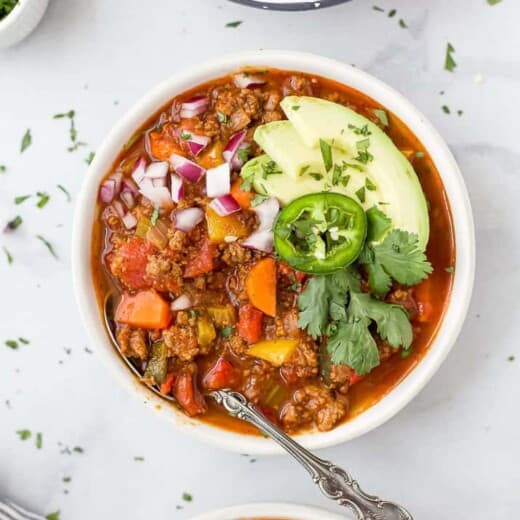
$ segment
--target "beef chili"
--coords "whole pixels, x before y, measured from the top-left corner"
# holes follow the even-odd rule
[[[231,417],[204,396],[205,390],[231,388],[241,392],[287,432],[295,433],[310,429],[327,431],[376,403],[413,369],[430,346],[440,324],[452,284],[455,248],[449,207],[440,176],[420,142],[399,119],[366,95],[329,79],[294,71],[249,69],[202,84],[174,98],[139,129],[127,143],[101,184],[93,234],[92,267],[100,305],[110,293],[115,299],[114,331],[121,351],[163,394],[173,396],[179,409],[212,424],[242,432],[255,433],[251,427]],[[394,224],[406,210],[391,215],[392,205],[381,191],[386,160],[405,164],[418,179],[415,206],[407,200],[397,200],[396,205],[410,207],[409,218]],[[301,129],[306,116],[312,131],[322,123],[312,115],[316,99],[320,110],[332,110],[325,132],[332,132],[334,113],[352,119],[336,136],[324,135],[313,149],[311,133]],[[291,178],[292,163],[284,156],[303,149],[294,160],[299,172]],[[417,227],[417,215],[426,218],[426,229]],[[348,133],[355,150],[340,140]],[[303,154],[311,165],[300,164]],[[382,174],[375,166],[383,160]]]

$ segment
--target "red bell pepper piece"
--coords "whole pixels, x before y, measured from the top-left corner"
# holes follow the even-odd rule
[[[236,380],[237,376],[236,370],[230,362],[223,358],[218,358],[215,364],[212,366],[203,379],[203,386],[208,389],[216,390],[232,386]]]
[[[262,337],[263,319],[263,313],[252,305],[250,304],[246,304],[239,308],[239,319],[237,327],[237,330],[240,336],[249,344],[253,344],[259,341]]]
[[[204,398],[198,389],[195,376],[186,370],[180,373],[175,381],[174,388],[174,394],[179,404],[189,416],[193,416],[205,413],[207,410],[207,405]]]

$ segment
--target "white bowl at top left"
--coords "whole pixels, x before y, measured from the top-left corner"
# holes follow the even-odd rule
[[[41,20],[47,8],[49,0],[19,0],[10,13],[0,21],[0,48],[7,48],[19,42],[30,34],[34,30]]]

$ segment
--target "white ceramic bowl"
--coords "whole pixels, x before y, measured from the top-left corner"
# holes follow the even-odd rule
[[[48,5],[48,0],[19,0],[19,2],[7,16],[0,21],[0,48],[5,48],[14,45],[29,35],[33,31],[40,21],[44,14]]]
[[[304,520],[346,520],[346,517],[331,513],[327,511],[304,505],[271,503],[259,503],[234,506],[203,514],[191,519],[194,520],[235,520],[260,518],[263,520],[271,519]]]
[[[425,117],[402,96],[387,85],[358,69],[336,61],[315,55],[286,51],[266,50],[234,54],[197,66],[165,81],[146,94],[113,128],[98,150],[85,179],[76,208],[72,245],[72,262],[75,293],[84,323],[93,344],[114,374],[142,402],[144,396],[147,406],[155,410],[189,435],[193,435],[227,449],[244,453],[264,454],[277,453],[281,451],[271,440],[260,437],[243,435],[217,428],[189,418],[153,394],[133,378],[107,338],[96,299],[90,266],[91,234],[99,182],[111,166],[120,149],[142,123],[174,96],[203,82],[227,74],[245,65],[264,66],[308,72],[334,79],[366,94],[385,106],[403,120],[425,146],[440,172],[451,206],[456,242],[456,267],[451,297],[440,329],[432,345],[420,362],[406,378],[376,404],[360,415],[328,432],[313,432],[300,435],[298,439],[304,446],[313,449],[339,444],[364,434],[388,420],[409,402],[426,384],[442,363],[457,338],[467,312],[473,286],[475,254],[474,231],[470,203],[463,179],[456,163],[446,144]]]

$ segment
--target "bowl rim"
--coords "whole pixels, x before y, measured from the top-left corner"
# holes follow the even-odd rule
[[[345,520],[345,516],[336,514],[323,509],[301,504],[281,503],[272,503],[253,503],[231,506],[216,510],[203,513],[192,518],[192,520],[237,520],[242,516],[246,515],[250,518],[254,515],[266,520],[270,518],[277,519],[283,517],[289,520]]]
[[[0,20],[0,32],[8,29],[12,25],[14,25],[17,19],[22,16],[31,3],[37,3],[42,0],[20,0],[13,8],[10,13]]]
[[[282,454],[282,449],[269,439],[232,432],[187,417],[128,375],[128,369],[110,344],[103,326],[91,274],[90,260],[92,228],[99,181],[108,170],[125,143],[150,116],[174,96],[197,85],[247,66],[268,67],[305,72],[329,78],[357,89],[376,100],[399,117],[424,145],[436,165],[444,185],[452,215],[456,252],[456,263],[451,295],[441,324],[432,344],[416,367],[397,385],[375,404],[359,415],[327,432],[308,432],[297,436],[299,442],[309,449],[323,448],[351,440],[383,424],[404,407],[427,383],[438,369],[450,351],[459,333],[467,313],[473,288],[475,265],[475,243],[473,219],[469,197],[462,175],[454,158],[447,145],[432,124],[405,97],[388,85],[359,69],[332,59],[313,54],[281,50],[257,50],[230,54],[195,66],[160,83],[149,91],[119,119],[102,142],[88,170],[79,194],[74,215],[71,258],[74,291],[81,317],[91,343],[101,345],[97,350],[106,365],[111,368],[118,380],[148,406],[174,423],[176,427],[205,441],[231,451],[255,454]]]

